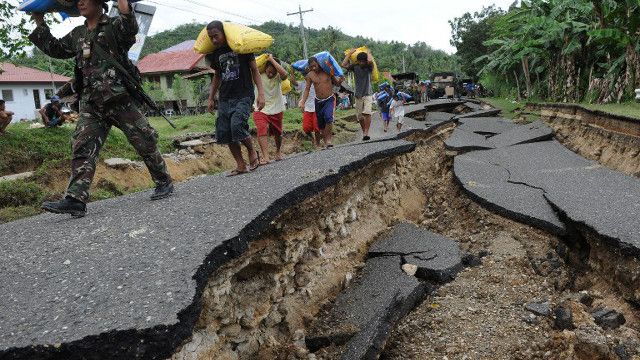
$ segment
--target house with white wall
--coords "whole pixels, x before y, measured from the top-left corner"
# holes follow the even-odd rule
[[[17,66],[11,63],[0,63],[0,98],[5,101],[6,109],[15,113],[12,121],[29,120],[39,119],[38,110],[47,103],[57,90],[71,79],[68,77],[64,76],[26,67]]]

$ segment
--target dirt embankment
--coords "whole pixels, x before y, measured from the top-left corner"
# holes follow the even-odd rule
[[[632,176],[640,177],[640,120],[586,109],[577,105],[567,104],[529,104],[528,109],[540,112],[541,118],[555,130],[557,139],[570,149],[586,158],[597,161],[605,166]]]

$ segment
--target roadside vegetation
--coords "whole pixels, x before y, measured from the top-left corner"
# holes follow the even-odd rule
[[[452,43],[457,49],[464,72],[479,79],[484,86],[494,92],[495,96],[581,103],[619,103],[633,100],[635,88],[640,88],[640,3],[636,1],[598,0],[526,0],[506,11],[491,6],[477,13],[468,13],[452,21]],[[621,109],[611,107],[615,112]]]
[[[502,116],[511,119],[518,117],[520,114],[519,110],[524,108],[527,103],[544,103],[548,101],[529,99],[522,99],[518,101],[513,97],[488,97],[480,99],[494,107],[502,110]],[[629,102],[604,104],[596,104],[584,102],[578,103],[577,104],[591,110],[596,110],[606,112],[611,114],[625,116],[637,119],[640,121],[640,103],[632,101]]]

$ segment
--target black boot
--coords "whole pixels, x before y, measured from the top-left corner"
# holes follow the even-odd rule
[[[151,200],[157,200],[162,199],[168,197],[172,195],[174,191],[174,187],[172,182],[167,182],[169,183],[164,183],[157,186],[156,187],[154,192],[151,196]]]
[[[86,216],[86,204],[83,202],[74,198],[68,196],[63,199],[58,201],[47,201],[42,204],[42,209],[49,212],[59,214],[69,214],[73,216],[78,218]]]

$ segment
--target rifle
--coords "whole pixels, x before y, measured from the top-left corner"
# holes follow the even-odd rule
[[[160,110],[155,102],[145,93],[138,75],[138,80],[128,71],[124,67],[121,63],[116,60],[110,55],[96,42],[95,42],[93,46],[99,56],[108,61],[120,74],[125,83],[125,86],[133,97],[141,103],[145,104],[158,113],[176,130],[175,124],[166,117]]]

